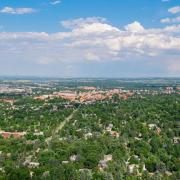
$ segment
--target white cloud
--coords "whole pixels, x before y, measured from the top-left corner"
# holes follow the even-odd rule
[[[126,26],[125,27],[126,30],[132,32],[140,32],[144,30],[144,28],[139,22],[135,21],[135,22]]]
[[[180,16],[173,18],[167,18],[161,19],[161,21],[159,22],[164,23],[179,23],[180,21]]]
[[[80,19],[68,21],[63,21],[61,24],[70,29],[69,31],[61,32],[50,34],[44,32],[40,33],[36,32],[21,32],[17,33],[7,32],[0,32],[0,61],[3,59],[14,60],[22,59],[36,63],[46,64],[54,62],[69,62],[100,61],[115,61],[141,59],[146,59],[146,57],[152,59],[160,60],[165,58],[170,61],[176,56],[180,57],[180,25],[169,26],[162,28],[146,29],[137,21],[127,25],[121,29],[108,24],[106,20],[102,18],[94,18]]]
[[[73,20],[62,21],[61,23],[64,27],[72,30],[72,31],[71,35],[76,36],[81,35],[81,36],[89,34],[99,34],[106,33],[111,32],[109,33],[115,32],[119,32],[119,29],[110,25],[106,23],[106,19],[105,18],[97,17],[91,17],[89,18],[81,18]]]
[[[89,52],[88,52],[86,56],[86,59],[88,60],[92,60],[95,61],[93,60],[99,61],[100,59],[96,54]]]
[[[162,0],[162,2],[169,2],[171,0]]]
[[[52,5],[56,5],[61,3],[61,1],[59,0],[55,0],[57,1],[51,1],[50,4]]]
[[[35,12],[35,10],[31,8],[16,8],[8,7],[4,7],[4,8],[0,10],[0,13],[13,14],[19,14],[20,15],[25,14],[29,14]]]
[[[63,27],[73,29],[79,27],[84,27],[88,25],[88,24],[101,23],[105,23],[106,21],[106,19],[101,17],[90,17],[86,18],[80,18],[71,20],[67,20],[63,21],[60,22],[62,26],[65,26]]]
[[[169,9],[168,8],[168,12],[173,13],[171,14],[175,14],[180,13],[180,6],[177,6],[173,7]]]

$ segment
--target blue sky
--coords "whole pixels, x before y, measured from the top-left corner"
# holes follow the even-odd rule
[[[60,31],[62,27],[60,27],[59,22],[63,20],[90,17],[104,17],[112,24],[116,26],[121,27],[134,21],[138,21],[142,23],[146,27],[162,27],[162,24],[159,23],[159,20],[164,17],[169,16],[167,9],[174,6],[179,5],[178,0],[170,0],[172,1],[162,3],[162,0],[61,0],[61,3],[55,5],[51,5],[49,0],[26,0],[28,1],[20,0],[0,0],[0,5],[1,9],[6,6],[15,8],[24,7],[28,7],[36,9],[37,11],[36,13],[28,14],[21,16],[18,15],[14,16],[6,14],[1,14],[0,19],[1,24],[4,24],[4,30],[9,31],[36,31],[55,32]]]
[[[0,0],[0,75],[23,75],[46,76],[69,77],[133,77],[166,76],[180,76],[180,4],[179,0],[25,0]]]

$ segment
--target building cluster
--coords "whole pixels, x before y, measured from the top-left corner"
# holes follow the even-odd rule
[[[173,87],[166,87],[164,91],[165,94],[171,94],[175,92]]]
[[[57,98],[59,97],[60,99],[60,97],[67,100],[71,101],[75,101],[77,96],[75,92],[69,91],[66,91],[62,92],[55,92],[52,94],[46,95],[42,95],[34,97],[35,100],[43,100]]]
[[[29,88],[20,88],[12,87],[4,86],[0,86],[0,94],[12,94],[10,93],[17,94],[31,94],[32,92],[33,91]]]
[[[154,130],[157,135],[160,135],[161,131],[161,127],[160,129],[156,124],[148,124],[148,126],[150,130]]]
[[[62,161],[62,164],[68,164],[69,162],[73,162],[78,161],[79,157],[80,156],[74,154],[70,156],[69,159],[70,160]]]
[[[43,95],[34,97],[34,99],[43,100],[50,98],[60,97],[67,100],[77,102],[83,103],[99,101],[99,100],[103,100],[111,98],[115,95],[117,95],[122,98],[125,99],[126,99],[129,97],[133,96],[133,94],[135,94],[128,90],[115,89],[103,91],[101,90],[94,90],[94,87],[90,87],[90,88],[85,87],[86,90],[90,90],[87,92],[82,92],[78,93],[75,91],[70,91],[54,92],[53,94],[47,95]]]
[[[176,144],[180,144],[180,137],[174,137],[173,139],[173,143]]]
[[[7,139],[11,137],[16,138],[20,138],[26,135],[26,132],[10,132],[0,131],[0,135],[5,139]]]
[[[17,101],[16,100],[7,98],[2,98],[1,100],[0,98],[0,102],[8,103],[12,105],[15,104],[13,103]]]
[[[179,86],[175,87],[169,86],[165,86],[167,87],[162,87],[158,89],[134,89],[131,91],[135,94],[140,95],[148,94],[150,95],[165,94],[171,94],[175,93],[180,94],[180,88]]]
[[[97,88],[92,86],[80,86],[79,89],[87,90],[94,91],[92,90],[97,90]]]
[[[113,160],[112,155],[110,154],[108,155],[104,155],[104,159],[100,160],[98,165],[98,169],[101,171],[103,171],[108,168],[108,162]]]
[[[134,95],[135,94],[128,90],[115,89],[111,89],[113,90],[108,90],[104,91],[100,90],[89,92],[84,92],[80,93],[78,98],[81,103],[86,102],[92,102],[101,100],[110,99],[115,95],[116,95],[124,99],[128,99],[128,97],[130,97]]]
[[[173,86],[169,86],[165,87],[165,89],[163,91],[164,94],[171,94],[175,93],[180,94],[180,86],[172,87]]]
[[[31,169],[39,167],[40,163],[38,162],[36,162],[32,161],[32,156],[31,155],[26,157],[24,163],[23,161],[23,166],[25,166]]]
[[[113,126],[113,124],[109,124],[108,127],[107,126],[105,132],[107,132],[112,136],[116,138],[119,138],[120,134],[119,132],[115,131],[112,130]]]
[[[138,175],[142,174],[139,172],[140,164],[139,163],[135,164],[134,163],[130,163],[130,159],[133,157],[135,159],[139,162],[140,160],[139,156],[135,155],[131,156],[130,156],[126,162],[125,162],[127,170],[127,172],[130,174],[134,174]],[[146,171],[147,170],[144,163],[142,165],[142,171]]]

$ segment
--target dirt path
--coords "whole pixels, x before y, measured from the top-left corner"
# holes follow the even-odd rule
[[[63,122],[60,123],[54,131],[52,135],[52,137],[59,133],[59,132],[66,124],[67,123],[72,119],[74,115],[77,111],[79,109],[75,109],[69,116],[65,118]]]

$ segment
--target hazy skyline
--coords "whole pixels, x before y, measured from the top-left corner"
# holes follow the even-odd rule
[[[24,1],[0,0],[0,75],[13,75],[67,77],[132,77],[173,76],[180,77],[180,5],[179,0],[95,0],[32,0]]]

